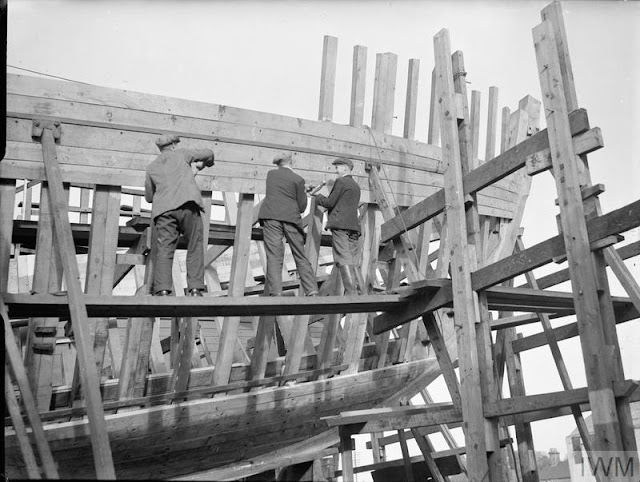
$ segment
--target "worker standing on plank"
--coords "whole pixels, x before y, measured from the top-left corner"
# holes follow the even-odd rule
[[[351,175],[354,166],[350,158],[338,157],[332,163],[335,167],[337,178],[328,197],[321,194],[315,194],[317,204],[328,209],[328,221],[326,227],[332,231],[332,243],[334,262],[338,267],[344,284],[346,295],[352,295],[359,291],[361,295],[365,287],[359,267],[359,258],[358,239],[360,235],[360,226],[357,210],[359,206],[361,189]]]
[[[315,274],[311,265],[304,252],[304,243],[303,224],[301,215],[307,208],[307,198],[304,179],[293,171],[294,162],[291,154],[277,154],[272,162],[279,167],[268,171],[266,185],[266,195],[259,212],[259,220],[263,230],[263,237],[267,260],[265,291],[271,296],[282,296],[282,270],[284,258],[284,248],[283,237],[288,241],[300,278],[301,286],[308,297],[318,295],[318,289]]]
[[[189,296],[201,296],[206,289],[204,282],[203,224],[201,214],[204,210],[201,191],[195,180],[195,175],[203,169],[214,165],[214,152],[209,149],[181,149],[177,147],[181,139],[175,135],[163,135],[155,141],[161,154],[147,166],[145,184],[145,200],[152,204],[152,221],[155,225],[156,236],[154,240],[156,247],[152,293],[157,296],[167,296],[173,291],[172,268],[174,255],[180,233],[187,239],[187,255],[186,259],[187,277],[187,285]]]

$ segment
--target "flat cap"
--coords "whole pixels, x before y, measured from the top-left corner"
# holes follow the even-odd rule
[[[214,165],[215,157],[213,151],[210,151],[209,149],[210,154],[205,158],[203,160],[204,166],[207,167],[211,167]]]
[[[332,165],[344,164],[348,166],[352,170],[354,166],[352,161],[348,158],[342,157],[337,157],[332,163]]]
[[[290,153],[280,153],[275,156],[273,160],[273,164],[279,165],[281,161],[291,161],[292,157]]]
[[[173,143],[180,142],[180,140],[179,136],[171,134],[172,135],[163,135],[159,137],[156,141],[156,145],[160,148],[161,148],[168,145]]]

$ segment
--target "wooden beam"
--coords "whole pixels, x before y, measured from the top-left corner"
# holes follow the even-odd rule
[[[601,316],[603,322],[604,344],[613,348],[613,357],[611,365],[613,380],[624,380],[624,373],[616,330],[615,321],[610,299],[610,294],[605,266],[605,257],[602,251],[593,252],[593,260],[599,291],[599,304]],[[578,105],[565,28],[562,13],[562,8],[558,2],[554,2],[543,9],[541,15],[543,21],[548,21],[551,25],[554,33],[553,37],[559,62],[559,67],[562,77],[562,87],[567,108],[569,111]],[[621,400],[616,402],[621,431],[622,445],[625,451],[636,453],[638,449],[633,428],[632,412],[627,400]],[[586,154],[582,154],[576,160],[580,186],[590,187],[592,183]],[[602,214],[599,198],[595,195],[585,200],[584,207],[587,218]],[[613,253],[613,248],[609,245],[605,250]]]
[[[414,139],[415,135],[415,123],[417,107],[418,91],[419,69],[420,63],[419,59],[409,59],[406,99],[403,138]]]
[[[16,184],[15,180],[0,178],[0,290],[6,293],[8,284],[13,225],[13,219],[16,189]]]
[[[20,449],[29,479],[41,479],[40,473],[34,453],[20,412],[19,403],[15,395],[11,381],[11,377],[7,366],[5,366],[5,399],[7,406],[20,448]]]
[[[323,418],[330,427],[346,427],[351,434],[395,430],[420,427],[425,427],[442,424],[454,424],[462,421],[462,413],[449,403],[438,403],[423,406],[378,408],[354,411],[345,411],[338,415]],[[509,417],[514,414],[536,412],[578,404],[588,403],[589,399],[588,388],[580,388],[569,391],[564,391],[506,399],[497,401],[487,405],[484,409],[484,416],[492,418]],[[624,397],[633,398],[640,383],[633,380],[629,380],[615,383],[613,391],[616,397]],[[513,425],[513,418],[508,418],[508,423]]]
[[[481,92],[474,90],[472,90],[470,118],[471,152],[472,169],[479,165],[479,159],[478,157],[479,149],[480,113],[481,105]]]
[[[36,404],[29,386],[28,379],[22,363],[22,357],[17,345],[9,320],[6,308],[0,295],[0,315],[3,319],[4,326],[5,344],[8,365],[12,371],[22,396],[22,400],[32,431],[44,469],[45,475],[49,478],[58,478],[57,469],[44,432]],[[13,393],[10,375],[5,378],[5,393],[9,390]],[[7,368],[5,365],[5,374],[7,374]],[[25,458],[29,457],[27,451]],[[24,439],[20,444],[24,444]]]
[[[321,77],[319,114],[318,121],[331,121],[333,117],[334,98],[338,40],[336,37],[325,35],[324,38],[322,62]]]
[[[63,193],[63,183],[56,156],[54,136],[51,126],[43,129],[41,136],[45,166],[49,187],[49,194],[54,216],[54,225],[64,269],[69,301],[69,310],[76,341],[83,391],[88,408],[88,416],[91,426],[90,435],[92,443],[96,473],[99,478],[114,479],[115,474],[99,389],[99,380],[95,365],[95,360],[90,349],[91,343],[87,323],[87,313],[80,286],[78,268],[70,226],[67,214],[67,200]]]
[[[153,138],[162,132],[174,132],[185,140],[194,139],[220,143],[220,149],[226,143],[249,146],[257,146],[276,150],[289,149],[293,141],[297,152],[327,156],[346,155],[367,162],[377,159],[377,155],[371,156],[369,152],[369,134],[361,129],[337,124],[306,120],[268,114],[271,122],[265,123],[258,119],[262,113],[253,112],[240,122],[211,120],[211,114],[222,107],[208,104],[208,113],[196,116],[191,112],[176,118],[175,111],[158,112],[157,108],[152,112],[105,104],[101,105],[78,101],[76,105],[68,99],[55,99],[21,93],[7,92],[7,117],[31,119],[36,116],[56,120],[68,125],[88,126],[115,130],[136,131],[150,140],[147,154],[153,154]],[[397,158],[399,153],[404,152],[408,159],[416,160],[421,157],[436,158],[438,150],[425,143],[404,140],[400,137],[376,135],[377,144],[384,147],[382,159],[396,165],[403,164]],[[333,138],[332,146],[328,148],[321,138]],[[48,80],[48,86],[63,84]],[[20,90],[26,85],[22,77],[20,84]],[[224,106],[224,110],[233,111],[232,107]],[[106,115],[111,111],[111,122]],[[142,185],[136,183],[127,185]]]
[[[543,130],[519,144],[464,175],[463,182],[463,194],[469,194],[477,192],[525,166],[527,157],[533,156],[549,147],[547,131]],[[386,242],[402,233],[406,229],[411,229],[440,213],[445,209],[444,192],[441,190],[412,206],[384,224],[382,230],[381,241]],[[589,130],[587,115],[583,108],[572,112],[570,118],[572,135],[581,134]],[[592,150],[593,142],[586,142],[581,145],[588,145]],[[595,130],[592,135],[598,137]]]
[[[545,289],[569,280],[570,278],[568,267],[567,268],[539,278],[537,282],[539,289]],[[640,240],[620,247],[616,251],[619,257],[623,260],[640,255]],[[526,283],[518,287],[525,287],[530,286]]]
[[[92,220],[85,286],[85,293],[111,295],[113,287],[113,281],[116,263],[116,253],[118,233],[118,209],[120,202],[120,187],[97,185],[94,194],[92,216]],[[108,335],[108,318],[90,319],[90,333],[92,333],[94,354],[97,372],[101,374]]]
[[[494,86],[489,86],[489,93],[486,138],[485,151],[485,162],[494,158],[495,156],[497,116],[498,104],[498,88]]]
[[[376,55],[376,65],[374,87],[374,99],[377,99],[373,104],[371,125],[374,130],[386,134],[391,134],[394,108],[396,78],[397,66],[397,55],[389,52]],[[375,163],[378,161],[371,159]]]
[[[238,222],[236,226],[236,242],[234,246],[231,269],[233,276],[229,284],[229,292],[231,296],[241,297],[244,292],[244,284],[249,258],[250,233],[253,222],[253,214],[254,194],[242,193],[239,200],[238,217]],[[218,352],[216,362],[216,369],[214,375],[214,385],[223,385],[228,383],[231,371],[231,366],[233,362],[233,350],[240,321],[239,315],[226,319],[220,336]]]
[[[458,329],[458,352],[460,368],[462,412],[467,426],[466,445],[475,447],[473,452],[467,454],[468,470],[479,480],[489,474],[485,421],[479,408],[483,405],[481,393],[477,388],[480,384],[479,357],[476,335],[476,324],[479,323],[477,308],[474,304],[475,296],[472,289],[470,265],[475,263],[475,258],[469,259],[470,253],[463,244],[467,239],[467,231],[462,180],[462,148],[459,142],[457,120],[455,116],[455,104],[450,42],[448,30],[442,29],[434,38],[438,99],[440,107],[441,135],[443,150],[443,161],[446,168],[444,194],[448,207],[447,218],[449,229],[450,248],[452,253],[451,264],[453,299],[455,306],[455,322]]]
[[[511,398],[498,401],[485,407],[485,416],[490,417],[502,417],[558,407],[563,407],[582,404],[590,401],[589,388],[580,388],[578,389],[566,390],[536,395],[520,396],[512,396]],[[640,382],[633,380],[629,380],[622,382],[617,382],[613,385],[612,392],[615,398],[623,397],[627,397],[637,389]]]
[[[577,158],[571,140],[566,100],[564,95],[562,78],[552,25],[546,21],[533,29],[538,68],[549,134],[554,176],[560,202],[560,216],[574,295],[581,342],[593,414],[594,428],[594,449],[599,451],[622,452],[623,448],[618,419],[610,415],[616,413],[615,400],[610,386],[612,378],[607,360],[610,355],[605,343],[600,310],[598,303],[599,296],[594,265],[591,259],[584,207],[582,202]]]
[[[554,257],[561,255],[565,252],[564,239],[559,235],[530,247],[523,251],[472,272],[473,289],[477,291],[484,289],[551,262]],[[587,229],[592,249],[596,248],[593,244],[607,237],[627,231],[640,225],[640,200],[619,209],[587,221]],[[452,294],[445,288],[439,292],[431,299],[416,299],[409,310],[401,314],[396,312],[392,321],[386,314],[378,315],[374,321],[375,334],[416,318],[426,312],[448,304],[452,301]]]
[[[369,295],[305,297],[216,297],[206,296],[193,299],[189,297],[146,297],[87,295],[82,296],[91,317],[110,316],[123,317],[132,316],[156,316],[160,317],[185,316],[256,316],[261,314],[282,315],[348,313],[358,313],[390,310],[400,305],[401,295],[387,295],[373,294]],[[69,315],[68,299],[67,295],[31,295],[24,293],[2,293],[9,308],[12,319],[28,316],[48,315],[64,317]]]
[[[356,44],[353,51],[352,74],[351,102],[350,115],[350,121],[349,125],[355,127],[362,127],[363,123],[366,80],[367,54],[367,48]]]
[[[44,317],[32,317],[29,321],[25,359],[25,364],[30,383],[40,411],[48,409],[51,402],[53,361],[55,348],[56,333],[59,322],[58,318]],[[48,184],[43,182],[41,188],[41,208],[39,216],[33,279],[31,288],[33,292],[42,293],[60,292],[62,284],[62,267],[59,253],[53,247],[56,240],[53,227],[53,216],[51,212],[48,191]],[[33,350],[36,343],[50,346],[52,351]],[[67,189],[65,196],[69,194]]]
[[[427,143],[433,145],[439,145],[439,129],[438,106],[436,99],[436,94],[437,90],[436,85],[436,73],[435,66],[432,70],[431,81],[431,89],[429,114],[428,138]]]
[[[382,408],[354,411],[344,411],[340,415],[323,418],[330,427],[337,426],[352,426],[353,433],[366,433],[395,430],[461,422],[463,414],[451,404],[441,403],[427,406],[415,407],[402,407]]]

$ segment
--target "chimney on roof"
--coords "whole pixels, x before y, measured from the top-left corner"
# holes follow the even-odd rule
[[[549,455],[550,466],[554,467],[558,465],[560,461],[559,451],[555,448],[551,448],[548,455]]]

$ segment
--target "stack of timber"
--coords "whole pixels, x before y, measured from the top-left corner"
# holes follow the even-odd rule
[[[600,256],[600,270],[608,263],[627,289],[629,298],[606,295],[609,308],[606,354],[615,355],[615,323],[636,319],[640,308],[640,291],[621,260],[638,254],[638,243],[615,250],[620,234],[640,225],[640,201],[603,215],[596,200],[602,189],[583,180],[581,194],[590,208],[583,227],[563,224],[563,234],[526,250],[518,236],[532,174],[557,169],[556,147],[570,145],[580,157],[602,146],[601,136],[574,101],[563,112],[564,137],[539,129],[540,102],[527,95],[513,112],[502,110],[502,143],[496,155],[498,88],[490,88],[486,154],[479,159],[480,92],[474,91],[468,104],[463,53],[451,54],[446,30],[437,35],[427,144],[414,139],[419,61],[410,59],[403,138],[392,134],[397,55],[377,54],[371,127],[363,124],[367,47],[354,47],[350,125],[332,122],[338,39],[325,36],[318,121],[100,87],[15,75],[7,76],[7,154],[0,164],[0,313],[5,324],[6,372],[5,467],[8,478],[176,478],[232,480],[277,470],[282,478],[310,464],[314,479],[353,478],[351,434],[371,431],[373,448],[400,441],[408,480],[415,462],[424,463],[435,480],[462,472],[477,481],[490,471],[491,480],[502,480],[497,467],[511,442],[505,427],[516,424],[522,475],[536,472],[526,459],[533,448],[528,422],[573,412],[577,421],[596,390],[609,380],[608,402],[617,401],[623,437],[615,448],[632,447],[624,420],[625,403],[638,395],[617,364],[609,379],[590,380],[588,389],[573,389],[567,380],[566,393],[527,397],[519,374],[519,352],[549,343],[558,362],[557,340],[584,333],[583,305],[574,294],[546,290],[569,278],[567,272],[536,280],[529,271],[564,256],[574,261],[576,256],[566,245],[566,233],[578,228],[582,256]],[[366,287],[360,296],[346,296],[330,255],[330,235],[322,229],[322,210],[311,204],[306,219],[306,251],[321,284],[320,297],[263,297],[264,251],[257,213],[273,155],[284,150],[294,154],[297,171],[312,184],[332,179],[331,160],[338,154],[355,160],[354,177],[361,187],[361,268]],[[201,298],[186,297],[179,255],[174,263],[174,298],[148,296],[153,257],[148,206],[142,203],[145,168],[156,156],[155,138],[164,133],[179,134],[184,148],[212,148],[217,163],[196,176],[206,206],[204,220],[207,294]],[[443,374],[453,403],[433,404],[425,387]],[[518,339],[515,326],[541,321],[546,332]],[[583,220],[586,214],[568,215],[566,205],[582,204],[582,199],[564,199],[566,186],[558,186],[562,216]],[[436,453],[427,435],[441,432],[451,448]],[[577,314],[579,323],[552,329],[549,319]],[[316,470],[339,452],[343,453],[342,469]],[[448,429],[462,425],[467,447],[457,447]],[[406,439],[414,437],[423,455],[418,461],[409,457]],[[506,365],[512,399],[497,396]],[[378,454],[369,470],[382,470],[393,465]],[[284,282],[291,295],[299,286],[294,274]],[[508,281],[526,273],[528,285],[515,287]],[[425,406],[405,406],[419,393]],[[600,348],[594,340],[582,349],[589,353]],[[398,431],[393,438],[378,436],[386,430]],[[492,346],[491,331],[499,332]],[[454,370],[460,364],[460,383]]]

